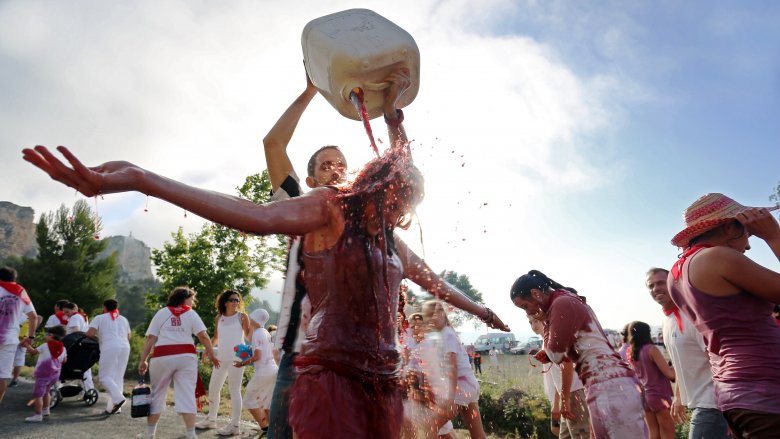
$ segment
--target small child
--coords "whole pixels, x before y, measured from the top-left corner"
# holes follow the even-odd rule
[[[242,406],[249,411],[261,428],[260,437],[267,432],[270,406],[277,375],[278,367],[274,359],[269,333],[263,326],[269,318],[268,312],[263,309],[257,309],[250,314],[250,327],[254,330],[252,336],[252,357],[244,361],[235,361],[234,366],[239,368],[254,362],[254,371],[253,375],[246,387]]]
[[[41,422],[44,416],[49,416],[50,392],[51,387],[59,380],[62,364],[66,361],[67,355],[61,340],[66,334],[65,328],[61,326],[55,326],[47,329],[46,343],[34,348],[28,347],[28,354],[33,355],[39,355],[34,373],[35,383],[32,398],[29,402],[28,406],[32,405],[35,411],[35,415],[25,418],[25,422]]]

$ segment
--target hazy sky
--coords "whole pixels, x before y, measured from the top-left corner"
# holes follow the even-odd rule
[[[409,31],[421,50],[421,77],[418,97],[404,112],[417,163],[426,176],[426,198],[419,210],[426,259],[436,271],[447,269],[467,274],[492,308],[521,336],[531,335],[523,313],[509,302],[508,289],[517,276],[535,268],[586,296],[605,327],[617,328],[634,319],[658,325],[663,316],[644,288],[644,273],[649,266],[670,267],[678,253],[668,240],[682,228],[682,210],[705,192],[722,192],[747,205],[765,205],[780,177],[780,25],[780,4],[773,2],[708,2],[404,1],[389,2],[165,1],[6,1],[0,2],[0,158],[5,170],[0,199],[35,208],[37,214],[71,204],[80,197],[21,160],[22,147],[67,145],[89,165],[121,158],[193,185],[233,193],[246,176],[265,168],[261,139],[305,85],[300,36],[305,23],[320,16],[357,6],[372,9]],[[144,195],[110,195],[97,204],[107,235],[130,233],[157,248],[181,225],[190,233],[200,229],[201,219],[153,198],[146,213]],[[354,169],[372,157],[361,124],[342,117],[318,96],[303,117],[288,151],[300,176],[311,153],[322,144],[340,144]],[[754,239],[751,257],[776,270],[779,264],[764,244]],[[415,228],[403,236],[422,254],[419,235]],[[386,131],[378,118],[373,129],[386,144]]]

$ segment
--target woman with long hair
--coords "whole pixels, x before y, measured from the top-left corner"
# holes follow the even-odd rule
[[[713,193],[703,196],[685,210],[686,227],[672,239],[672,244],[684,251],[672,268],[668,280],[669,292],[674,302],[690,319],[706,341],[712,369],[716,401],[733,431],[739,437],[762,438],[777,437],[780,426],[780,329],[771,315],[774,304],[780,303],[780,273],[761,266],[744,255],[751,248],[748,238],[754,236],[764,240],[776,257],[780,260],[780,227],[768,208],[748,208],[721,194]]]
[[[675,380],[675,372],[666,362],[661,352],[652,342],[650,326],[646,323],[634,320],[629,326],[629,348],[628,352],[629,360],[644,390],[643,394],[645,405],[645,419],[651,439],[675,439],[675,428],[670,409],[671,409],[673,393],[670,381]]]
[[[578,297],[575,290],[563,286],[535,269],[516,279],[510,290],[510,300],[528,315],[544,322],[544,350],[539,351],[536,358],[544,363],[552,361],[559,364],[569,359],[575,363],[575,369],[585,388],[594,438],[641,438],[646,434],[641,395],[635,374],[610,345],[593,310]],[[571,409],[561,401],[561,416],[572,417]]]
[[[350,185],[320,187],[296,198],[259,205],[247,200],[195,188],[161,176],[127,162],[109,162],[93,168],[86,167],[64,147],[58,149],[72,165],[67,167],[43,146],[24,150],[24,158],[46,172],[54,179],[75,188],[86,196],[117,192],[138,191],[163,199],[209,220],[252,234],[286,234],[303,236],[301,251],[296,256],[303,268],[296,280],[312,303],[312,318],[306,330],[306,339],[295,362],[299,374],[291,390],[289,422],[300,439],[327,437],[355,437],[396,438],[400,433],[403,408],[398,376],[397,319],[400,285],[404,275],[393,232],[396,227],[408,226],[413,211],[423,197],[423,177],[413,165],[408,145],[395,145],[384,155],[369,162]],[[490,311],[486,321],[500,323]]]
[[[220,367],[220,361],[216,358],[205,326],[199,315],[192,308],[196,299],[196,291],[187,287],[177,287],[172,290],[165,306],[156,313],[149,324],[137,372],[142,376],[149,370],[152,390],[152,400],[145,438],[154,438],[161,413],[164,408],[168,388],[173,382],[175,409],[182,417],[185,425],[187,439],[197,438],[195,431],[196,409],[195,392],[198,374],[197,352],[191,336],[195,335],[203,345],[207,356],[216,369]],[[147,362],[151,353],[151,363]]]
[[[219,294],[215,302],[217,313],[215,318],[214,335],[211,340],[213,345],[217,348],[217,357],[221,363],[228,365],[232,363],[234,355],[234,347],[240,344],[244,344],[244,340],[251,338],[249,318],[243,311],[243,302],[241,294],[237,291],[228,289]],[[225,436],[240,435],[240,419],[242,408],[241,388],[243,379],[244,367],[232,367],[227,366],[214,368],[212,372],[208,388],[209,410],[208,417],[195,425],[197,429],[210,429],[217,428],[217,417],[220,404],[221,391],[227,378],[229,385],[231,412],[231,423],[216,431],[220,435]]]

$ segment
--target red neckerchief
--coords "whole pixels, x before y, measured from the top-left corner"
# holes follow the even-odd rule
[[[63,326],[67,325],[67,324],[69,320],[69,316],[65,315],[66,314],[62,311],[59,311],[55,312],[55,315],[58,319],[61,325]]]
[[[113,321],[114,320],[119,316],[119,311],[120,310],[116,309],[112,311],[108,311],[108,313]]]
[[[31,300],[27,294],[23,287],[15,282],[0,282],[0,287],[1,287],[11,294],[21,299],[25,305],[29,305],[31,302]]]
[[[706,244],[697,244],[687,250],[682,254],[678,260],[673,266],[671,270],[674,280],[678,280],[682,273],[683,265],[687,258],[691,256],[700,250],[712,247],[712,245]]]
[[[181,305],[177,307],[168,306],[168,308],[173,315],[177,317],[178,317],[183,314],[192,309],[191,308],[191,307],[187,305]]]
[[[680,313],[679,309],[677,306],[673,306],[675,307],[669,310],[663,309],[663,313],[667,316],[674,314],[677,323],[678,328],[682,334],[683,330],[683,322]]]
[[[64,348],[62,341],[53,340],[51,341],[47,341],[47,345],[52,359],[57,361],[64,350]]]

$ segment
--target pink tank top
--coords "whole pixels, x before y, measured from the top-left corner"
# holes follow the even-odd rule
[[[690,283],[688,273],[690,258],[684,262],[679,279],[675,281],[671,273],[668,279],[670,295],[679,308],[685,312],[705,339],[710,358],[717,404],[722,411],[738,408],[780,414],[780,328],[774,321],[771,314],[773,303],[744,292],[725,297],[712,296],[699,291]]]
[[[393,379],[397,376],[400,355],[396,345],[397,314],[399,295],[399,288],[403,275],[400,260],[394,252],[392,256],[386,254],[376,245],[366,245],[363,239],[346,229],[333,248],[314,253],[303,252],[303,279],[312,306],[311,317],[306,330],[306,337],[300,353],[300,357],[313,357],[314,364],[328,364],[328,368],[340,373],[363,377],[369,376],[375,379]]]
[[[640,351],[639,360],[630,360],[640,382],[645,390],[645,394],[671,399],[673,395],[671,384],[669,380],[661,371],[654,362],[650,356],[650,350],[656,347],[651,344],[645,344]]]

